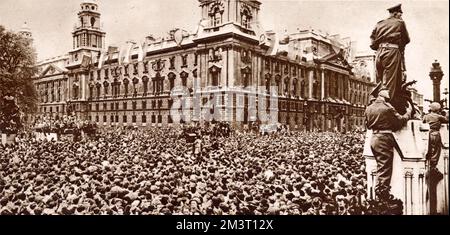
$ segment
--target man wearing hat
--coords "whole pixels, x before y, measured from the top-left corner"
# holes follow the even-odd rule
[[[441,109],[441,105],[437,102],[433,102],[430,106],[430,113],[424,116],[423,123],[427,123],[430,125],[429,138],[429,143],[427,157],[430,161],[430,173],[436,174],[440,180],[444,176],[439,172],[436,167],[439,161],[439,158],[441,154],[442,144],[441,136],[440,134],[441,124],[449,122],[448,113],[445,117],[439,114]]]
[[[375,101],[369,106],[367,108],[365,112],[365,116],[367,128],[373,131],[371,142],[371,148],[375,159],[377,163],[377,170],[378,180],[376,188],[376,194],[381,199],[388,199],[389,197],[390,185],[392,173],[393,165],[394,149],[397,145],[392,132],[401,129],[404,124],[408,121],[411,115],[412,109],[411,105],[408,103],[407,113],[401,116],[388,101],[390,97],[388,89],[382,88]]]
[[[376,56],[376,78],[377,82],[381,82],[389,90],[389,94],[392,99],[391,103],[397,110],[401,110],[401,104],[397,104],[400,91],[402,85],[403,73],[406,69],[404,63],[404,51],[406,46],[410,41],[409,35],[405,23],[401,18],[402,14],[401,4],[400,4],[388,9],[390,17],[384,20],[378,22],[370,37],[371,39],[371,48],[377,51]]]

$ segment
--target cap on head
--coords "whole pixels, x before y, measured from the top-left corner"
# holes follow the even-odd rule
[[[398,13],[403,13],[401,8],[401,4],[397,4],[399,5],[396,5],[392,7],[387,9],[389,12],[389,13],[400,12]]]
[[[439,103],[435,102],[434,101],[431,105],[430,103],[430,110],[434,112],[436,112],[440,110],[441,109],[441,105]]]
[[[379,92],[378,96],[388,99],[390,99],[389,92],[387,89],[383,89]]]

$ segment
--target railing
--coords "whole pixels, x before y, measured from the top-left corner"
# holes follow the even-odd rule
[[[441,129],[441,136],[445,146],[442,150],[437,169],[444,174],[444,179],[440,181],[435,185],[431,182],[428,176],[429,168],[429,161],[426,160],[426,154],[428,151],[428,128],[424,127],[420,121],[413,120],[408,122],[406,127],[394,134],[397,143],[399,147],[394,151],[393,170],[391,184],[391,193],[396,197],[403,201],[405,215],[448,214],[448,129],[448,124]],[[370,142],[372,134],[370,130],[367,132],[364,150],[364,155],[366,159],[367,187],[367,196],[370,200],[375,198],[375,189],[377,178],[376,173],[377,165],[370,148]]]

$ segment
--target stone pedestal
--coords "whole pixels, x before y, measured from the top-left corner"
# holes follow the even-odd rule
[[[444,179],[439,182],[433,189],[427,177],[428,165],[426,158],[426,154],[428,150],[428,129],[419,120],[413,120],[408,122],[404,128],[393,134],[396,140],[399,148],[394,151],[393,172],[391,183],[391,193],[397,198],[401,199],[404,204],[404,215],[423,215],[430,214],[434,206],[437,213],[448,214],[448,149],[444,148],[437,168],[444,174]],[[370,147],[370,141],[373,133],[369,130],[366,135],[366,139],[363,154],[366,159],[367,187],[367,196],[372,200],[375,196],[375,189],[377,178],[376,172],[377,166]],[[442,139],[448,143],[448,128],[441,131]],[[430,205],[430,198],[435,190],[436,206]]]

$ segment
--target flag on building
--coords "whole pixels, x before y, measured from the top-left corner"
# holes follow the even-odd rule
[[[121,65],[123,64],[123,59],[125,56],[127,49],[127,47],[125,46],[121,46],[119,50],[118,56],[117,60],[118,58],[118,64]]]
[[[100,52],[100,56],[98,62],[98,69],[101,69],[105,60],[107,57],[107,51],[103,50],[101,51]]]
[[[118,47],[109,46],[108,49],[108,53],[107,51],[108,56],[108,60],[111,60],[113,56],[114,53],[118,51]]]
[[[138,48],[138,62],[142,62],[144,58],[146,53],[147,43],[145,42],[143,43],[139,43]]]
[[[81,66],[81,68],[87,69],[90,66],[92,58],[90,56],[84,55],[83,56]]]
[[[270,39],[271,43],[270,48],[271,46],[271,51],[270,55],[275,56],[278,52],[279,46],[279,44],[280,46],[278,37],[276,33],[275,33],[271,35],[270,34]]]
[[[119,64],[121,64],[121,60],[123,59],[123,64],[128,64],[130,63],[131,53],[133,48],[136,43],[132,41],[128,41],[127,44],[126,50],[124,51],[125,53],[122,58],[121,56],[119,59]]]

